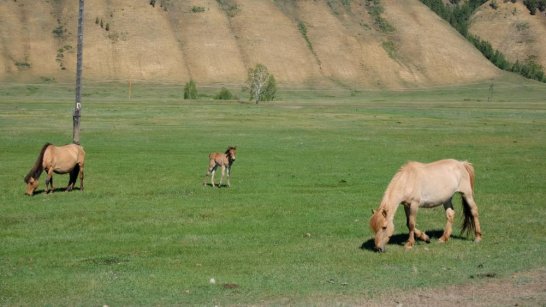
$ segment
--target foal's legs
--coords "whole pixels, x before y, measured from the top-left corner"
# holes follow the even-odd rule
[[[211,175],[211,184],[214,188],[215,187],[214,180],[214,176],[216,169],[218,165],[216,164],[214,160],[211,160],[207,169],[207,172],[204,179],[203,185],[206,185],[206,182],[207,176]]]
[[[229,165],[227,168],[227,181],[228,187],[232,186],[230,184],[231,168]]]
[[[455,215],[455,211],[453,210],[452,199],[451,197],[450,199],[443,204],[443,205],[445,209],[446,217],[447,221],[445,226],[443,235],[439,238],[439,243],[443,243],[448,241],[451,235],[452,231],[452,227]]]
[[[221,177],[219,185],[221,188],[223,180],[224,179],[225,171],[226,168],[225,165],[221,165]]]

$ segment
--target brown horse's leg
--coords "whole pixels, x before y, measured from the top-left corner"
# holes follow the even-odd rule
[[[83,191],[84,189],[84,182],[83,184],[84,178],[84,165],[82,164],[81,163],[79,172],[80,184],[80,191]],[[76,180],[75,179],[73,185],[75,185]]]
[[[46,189],[46,193],[52,192],[54,191],[53,180],[53,176],[52,178],[53,172],[53,168],[50,168],[45,171],[47,171],[46,182],[45,180]],[[50,186],[50,190],[49,188]]]
[[[416,215],[418,207],[418,203],[412,202],[414,203],[412,203],[408,205],[404,205],[407,221],[407,226],[409,230],[409,236],[408,240],[405,245],[405,249],[410,249],[414,246],[415,242],[415,233]]]
[[[452,233],[452,227],[455,215],[455,212],[450,198],[444,205],[446,217],[446,224],[445,226],[443,235],[439,238],[439,243],[443,243],[448,241]]]
[[[73,190],[75,183],[78,177],[78,175],[80,168],[78,164],[76,164],[76,166],[70,171],[69,176],[69,181],[65,191],[69,191]]]

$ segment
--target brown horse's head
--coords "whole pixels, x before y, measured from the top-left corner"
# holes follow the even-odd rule
[[[27,177],[29,178],[25,178],[26,187],[26,191],[25,194],[32,196],[35,190],[37,189],[39,182],[38,180],[33,178],[34,177]]]
[[[235,146],[230,146],[225,152],[225,153],[228,158],[230,162],[231,163],[236,160],[236,150],[237,150]]]
[[[394,231],[394,224],[391,220],[387,218],[387,209],[381,208],[378,210],[373,212],[373,214],[370,220],[370,228],[374,231],[375,235],[375,247],[376,251],[381,252],[385,252],[385,246],[388,242]]]

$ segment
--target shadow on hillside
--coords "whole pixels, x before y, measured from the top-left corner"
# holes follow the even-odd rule
[[[403,233],[401,234],[396,234],[391,237],[387,245],[398,245],[403,246],[406,242],[408,238],[408,233]],[[374,238],[372,237],[366,241],[361,244],[360,248],[364,250],[375,252]],[[443,230],[433,230],[424,232],[430,237],[432,243],[436,241],[443,235]],[[455,234],[455,230],[451,235],[450,240],[467,240],[467,238],[463,236]],[[417,238],[416,241],[420,243],[425,243]]]

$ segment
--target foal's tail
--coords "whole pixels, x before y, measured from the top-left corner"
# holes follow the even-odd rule
[[[461,235],[466,233],[466,237],[470,233],[475,231],[475,222],[471,207],[467,200],[465,195],[463,193],[462,198],[463,209],[464,217],[463,223],[461,231]],[[470,184],[471,190],[473,196],[474,186],[475,174],[474,169],[471,163],[464,161],[463,164],[465,168],[469,175]]]
[[[36,161],[34,165],[26,176],[25,177],[23,182],[28,183],[31,177],[35,179],[39,178],[43,170],[43,166],[42,162],[43,160],[44,154],[48,146],[52,145],[51,143],[48,143],[44,144]]]

